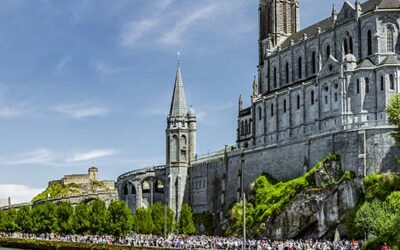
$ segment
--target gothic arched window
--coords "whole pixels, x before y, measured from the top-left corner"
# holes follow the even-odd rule
[[[244,123],[244,121],[241,121],[241,125],[240,134],[242,136],[244,136],[245,132]]]
[[[128,184],[125,184],[124,189],[124,195],[128,195],[129,191]]]
[[[343,46],[344,54],[347,55],[349,53],[348,46],[347,38],[345,38],[343,42]]]
[[[262,108],[260,107],[258,107],[258,112],[259,120],[262,120]]]
[[[284,108],[284,113],[288,112],[287,111],[287,103],[285,98],[283,102],[283,108],[284,106],[283,110]]]
[[[289,62],[286,62],[285,70],[286,76],[286,83],[289,83]]]
[[[187,140],[185,136],[181,136],[180,142],[181,152],[181,161],[186,161],[187,159],[186,154],[186,150]]]
[[[384,76],[382,75],[380,79],[382,80],[380,80],[381,86],[381,91],[385,90],[384,89],[385,81],[384,80]]]
[[[245,122],[245,135],[249,134],[249,125],[247,119]]]
[[[360,92],[360,81],[361,80],[357,79],[356,84],[356,89],[358,95]]]
[[[312,74],[315,74],[316,72],[316,65],[317,67],[316,62],[316,54],[314,50],[312,53],[311,62],[312,66],[311,64],[312,70]]]
[[[331,49],[330,45],[327,45],[326,50],[326,59],[328,59],[330,57],[331,53]]]
[[[394,76],[395,75],[391,74],[390,73],[389,78],[390,89],[393,90],[395,89],[395,83]]]
[[[179,148],[177,147],[179,147],[178,143],[179,145],[178,137],[175,135],[174,134],[172,141],[172,153],[171,151],[172,159],[170,160],[174,161],[178,161]]]
[[[368,55],[371,55],[372,53],[372,31],[370,30],[368,30],[367,37],[368,41],[367,42],[367,47]]]
[[[271,117],[275,116],[274,115],[274,106],[275,105],[271,104]]]
[[[273,74],[273,85],[275,89],[277,86],[277,71],[276,67],[274,67]]]
[[[315,101],[315,95],[313,89],[311,92],[311,105],[314,105]]]
[[[370,89],[369,78],[365,78],[365,92],[368,93],[369,93]]]
[[[387,29],[387,52],[394,52],[394,30],[392,26],[388,26]]]
[[[298,79],[301,79],[302,77],[302,57],[299,57],[298,60]]]
[[[297,109],[300,109],[300,95],[297,95]]]
[[[136,189],[134,185],[132,185],[131,190],[131,194],[136,194]]]

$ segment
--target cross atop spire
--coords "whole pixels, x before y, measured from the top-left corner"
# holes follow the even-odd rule
[[[170,110],[169,116],[172,117],[186,116],[187,111],[187,107],[182,78],[180,68],[179,56],[178,58],[178,62],[176,75],[174,88],[172,100]]]

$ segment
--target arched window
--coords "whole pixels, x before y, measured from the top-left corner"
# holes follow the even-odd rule
[[[241,136],[244,136],[245,132],[244,121],[241,121],[241,131],[240,132]]]
[[[277,71],[276,67],[274,67],[273,74],[273,82],[274,80],[273,85],[275,89],[277,86]]]
[[[369,78],[365,78],[365,92],[368,93],[369,93],[370,89]]]
[[[385,81],[384,82],[384,77],[382,74],[381,79],[381,91],[385,90],[384,89]]]
[[[142,193],[150,193],[150,185],[148,181],[143,181],[142,184]]]
[[[360,81],[361,80],[357,79],[356,84],[356,89],[358,95],[360,92]]]
[[[368,55],[371,55],[372,53],[372,34],[371,30],[368,30],[367,39],[368,39],[367,43]]]
[[[312,70],[312,74],[315,74],[316,72],[316,65],[317,67],[316,62],[316,54],[314,50],[312,53],[311,63],[312,65],[311,64]]]
[[[330,45],[327,45],[326,50],[326,59],[328,59],[330,57],[331,53],[331,49]]]
[[[274,106],[272,103],[270,107],[271,107],[271,117],[275,116],[274,115]]]
[[[128,195],[129,193],[129,191],[128,184],[125,184],[124,189],[124,195]]]
[[[334,97],[334,101],[337,102],[338,100],[338,95],[335,91]]]
[[[179,147],[178,142],[178,137],[175,135],[174,134],[172,141],[172,161],[178,161],[179,148],[177,147]]]
[[[284,109],[284,113],[286,113],[287,109],[287,103],[285,98],[283,103]]]
[[[345,55],[347,55],[349,53],[348,46],[347,38],[345,38],[343,42],[343,50]]]
[[[394,52],[394,30],[392,26],[388,26],[387,29],[387,51],[390,52]]]
[[[298,60],[298,79],[301,79],[302,77],[302,57],[299,57]]]
[[[131,194],[136,194],[136,189],[134,185],[132,185],[131,190]]]
[[[351,36],[349,38],[349,51],[352,55],[353,53],[353,40]]]
[[[300,109],[300,95],[297,95],[297,109]]]
[[[262,120],[262,108],[260,107],[258,107],[258,110],[259,120]]]
[[[181,145],[179,146],[183,147],[181,146],[186,146],[187,142],[186,137],[185,136],[181,136],[181,142],[180,140]]]
[[[187,160],[186,153],[187,151],[186,150],[187,140],[185,136],[181,136],[180,144],[181,150],[181,156],[180,160],[182,161],[186,161]]]
[[[315,101],[315,97],[313,89],[311,92],[311,105],[314,105]]]
[[[393,90],[395,89],[395,83],[394,76],[395,75],[391,74],[389,76],[390,89]]]
[[[290,63],[286,62],[285,70],[286,78],[286,83],[289,83],[289,64]]]
[[[249,134],[249,129],[248,122],[246,119],[245,124],[245,135]]]

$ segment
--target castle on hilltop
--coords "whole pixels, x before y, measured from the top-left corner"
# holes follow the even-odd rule
[[[117,180],[118,197],[127,202],[133,211],[140,207],[150,206],[156,201],[164,202],[178,214],[182,203],[190,203],[195,213],[210,212],[216,222],[224,221],[224,211],[241,198],[241,187],[249,193],[251,184],[260,174],[267,173],[280,180],[287,180],[301,176],[328,154],[335,153],[340,156],[340,164],[344,169],[354,171],[359,179],[373,172],[389,170],[395,165],[395,155],[399,153],[390,134],[393,128],[388,125],[385,108],[390,98],[399,91],[400,63],[399,56],[400,4],[398,0],[369,0],[362,3],[358,0],[353,4],[346,0],[340,10],[333,9],[329,17],[304,29],[300,29],[299,0],[259,0],[259,50],[258,79],[254,79],[250,107],[244,107],[242,97],[239,98],[236,146],[230,146],[209,157],[196,157],[196,116],[193,109],[187,107],[180,68],[178,64],[170,112],[167,119],[166,140],[166,165],[137,170],[123,174]]]

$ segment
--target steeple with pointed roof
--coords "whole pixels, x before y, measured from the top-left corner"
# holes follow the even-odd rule
[[[178,62],[177,70],[176,73],[174,89],[172,99],[169,115],[171,117],[182,117],[186,115],[187,113],[187,107],[182,77],[180,67],[180,63]]]

